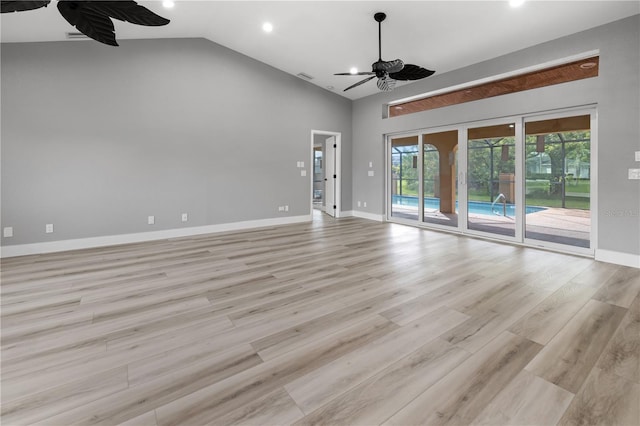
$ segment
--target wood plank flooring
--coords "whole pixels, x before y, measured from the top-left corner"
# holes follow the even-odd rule
[[[52,426],[85,425],[387,425],[640,425],[640,270],[588,259],[362,219],[317,217],[310,223],[1,260],[1,420],[3,425],[35,424]]]

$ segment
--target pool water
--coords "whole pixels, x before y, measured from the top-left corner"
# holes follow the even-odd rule
[[[494,209],[496,213],[492,212],[492,205],[488,202],[471,201],[468,204],[469,213],[478,214],[490,215],[503,213],[503,203],[496,203]],[[413,196],[393,195],[391,204],[418,208],[418,197]],[[430,198],[428,197],[424,199],[424,207],[428,209],[439,210],[439,198]],[[526,206],[525,213],[528,214],[546,210],[544,207]],[[506,212],[507,216],[515,216],[515,204],[506,204]],[[458,211],[458,203],[456,200],[456,211]]]

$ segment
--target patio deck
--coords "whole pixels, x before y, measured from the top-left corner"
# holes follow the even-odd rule
[[[586,248],[590,247],[590,230],[591,224],[590,211],[584,210],[556,208],[547,208],[545,210],[525,215],[526,227],[525,236],[526,238]],[[512,236],[515,236],[515,224],[513,218],[495,215],[469,214],[468,228],[474,230]],[[458,227],[458,215],[445,213],[434,210],[426,209],[424,215],[424,223],[429,223],[454,227]],[[392,209],[392,217],[413,220],[418,220],[418,208],[394,205]]]

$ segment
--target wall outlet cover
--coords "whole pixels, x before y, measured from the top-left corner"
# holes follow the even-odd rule
[[[52,233],[54,232],[54,228],[53,224],[46,224],[45,228],[45,232],[48,233]]]
[[[306,176],[306,170],[301,170],[301,176]]]
[[[155,224],[155,217],[153,216],[148,216],[148,224],[151,225]]]
[[[640,180],[640,169],[630,169],[632,168],[628,169],[628,179],[631,180]]]
[[[13,228],[11,227],[5,227],[3,230],[3,235],[6,239],[7,238],[13,237]]]
[[[183,213],[181,216],[181,221],[183,222],[187,222],[188,220],[188,215],[187,213]]]
[[[370,177],[374,176],[374,172],[373,170],[369,170],[368,172],[368,176]]]
[[[640,151],[635,151],[635,161],[640,162]]]

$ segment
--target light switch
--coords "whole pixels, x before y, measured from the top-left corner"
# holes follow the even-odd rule
[[[640,151],[636,151],[635,154],[635,161],[640,162]]]
[[[183,222],[187,222],[188,220],[188,214],[186,213],[182,213],[181,217],[181,221]]]
[[[300,164],[300,168],[304,168],[304,161],[301,161]]]
[[[628,169],[628,179],[631,180],[640,180],[640,169]]]
[[[372,163],[370,160],[369,165],[370,168],[373,167],[373,161]]]
[[[45,232],[48,233],[53,233],[54,231],[54,229],[53,224],[46,224],[45,228]]]
[[[13,228],[11,227],[5,227],[3,230],[3,235],[6,239],[7,238],[13,237]]]
[[[151,225],[155,224],[155,217],[153,216],[148,216],[148,224]]]
[[[373,170],[369,170],[368,172],[368,176],[370,177],[374,176],[374,172]]]

